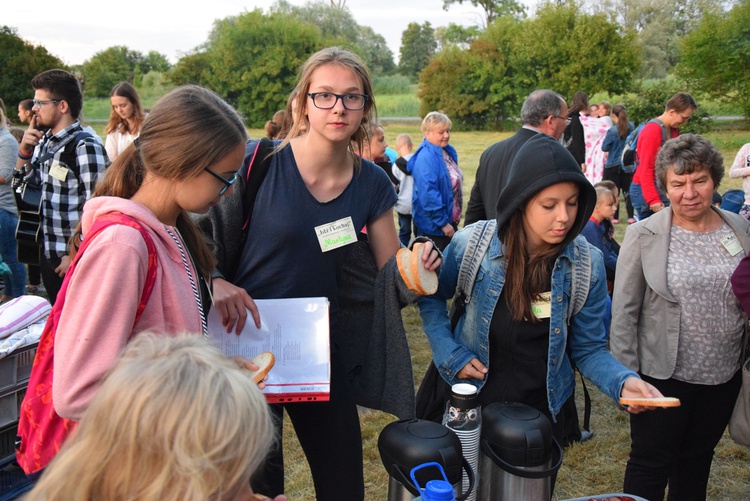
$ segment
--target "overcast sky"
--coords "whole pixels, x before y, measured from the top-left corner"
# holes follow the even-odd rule
[[[0,24],[16,28],[19,35],[29,42],[42,45],[51,53],[70,65],[81,64],[98,52],[115,45],[123,45],[146,54],[151,49],[166,55],[173,64],[183,55],[205,42],[215,20],[260,8],[266,13],[275,0],[216,0],[179,2],[159,0],[129,0],[125,2],[94,0],[76,0],[71,3],[48,0],[13,0],[3,9]],[[346,4],[358,24],[368,26],[384,37],[397,63],[402,33],[410,22],[423,23],[428,20],[434,28],[453,23],[469,26],[481,24],[481,9],[473,7],[469,1],[451,6],[447,12],[442,9],[442,0],[346,0]],[[288,0],[293,5],[303,5],[306,0]],[[533,0],[525,0],[530,5]]]

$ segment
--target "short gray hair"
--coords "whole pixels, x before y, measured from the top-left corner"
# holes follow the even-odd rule
[[[655,164],[655,171],[656,177],[661,187],[666,190],[667,173],[672,169],[676,175],[683,175],[706,170],[708,171],[714,184],[714,188],[718,187],[724,175],[723,157],[716,147],[708,140],[698,134],[683,134],[664,143],[657,156]]]
[[[427,132],[432,130],[435,125],[446,125],[450,128],[452,127],[452,123],[449,117],[445,114],[439,111],[432,111],[427,114],[424,118],[422,124],[421,129],[423,133]]]
[[[564,102],[564,98],[561,95],[550,90],[540,89],[531,93],[523,103],[521,111],[521,123],[539,127],[545,119],[551,115],[561,116]]]

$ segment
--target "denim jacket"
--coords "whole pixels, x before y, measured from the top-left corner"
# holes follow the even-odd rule
[[[590,246],[591,270],[582,270],[580,265],[575,268],[579,283],[584,283],[586,271],[590,271],[590,286],[586,300],[580,311],[568,319],[573,263],[582,246],[589,245],[580,235],[565,248],[554,264],[551,282],[552,296],[547,371],[547,392],[550,411],[553,417],[558,414],[562,405],[573,392],[575,382],[573,369],[565,353],[568,346],[573,360],[582,374],[616,402],[626,378],[638,375],[621,364],[607,351],[604,321],[607,293],[605,272],[601,252]],[[443,378],[451,385],[460,382],[469,382],[481,390],[485,380],[458,381],[456,375],[474,356],[491,371],[489,363],[489,326],[505,280],[505,262],[502,244],[495,234],[482,262],[474,284],[473,293],[463,316],[452,334],[445,302],[455,295],[460,264],[471,233],[470,226],[456,233],[445,251],[440,273],[438,290],[435,295],[422,298],[418,304],[435,363]]]

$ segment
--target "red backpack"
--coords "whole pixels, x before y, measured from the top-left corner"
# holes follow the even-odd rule
[[[27,475],[44,469],[58,452],[63,443],[75,428],[76,422],[63,418],[56,413],[52,400],[52,390],[55,334],[64,305],[67,286],[78,262],[88,245],[100,231],[111,225],[120,224],[135,228],[142,234],[148,249],[148,268],[145,284],[137,310],[134,323],[138,322],[149,299],[155,282],[157,267],[156,250],[152,239],[143,226],[136,220],[123,214],[113,213],[98,218],[82,243],[68,269],[59,293],[43,330],[34,360],[27,390],[21,406],[16,443],[16,457],[18,463]]]

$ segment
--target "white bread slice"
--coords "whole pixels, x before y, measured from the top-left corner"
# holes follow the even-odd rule
[[[260,368],[251,374],[252,379],[256,384],[261,382],[272,368],[275,364],[275,355],[268,351],[266,352],[262,352],[252,359],[252,363],[258,366]]]
[[[658,397],[654,398],[632,397],[633,398],[625,397],[620,397],[618,402],[622,405],[628,405],[648,407],[677,407],[681,405],[680,399],[673,397]]]
[[[412,277],[411,266],[411,259],[412,253],[409,249],[401,248],[397,251],[396,258],[399,272],[406,286],[413,292],[418,293],[415,287],[414,281]]]
[[[432,295],[437,291],[438,283],[438,278],[436,272],[425,269],[422,257],[424,243],[419,242],[413,246],[412,257],[412,275],[416,290],[421,295]]]
[[[434,295],[438,288],[438,276],[436,272],[426,269],[422,257],[424,244],[420,244],[419,248],[412,253],[412,260],[416,263],[415,282],[418,288],[422,289],[422,295]]]

